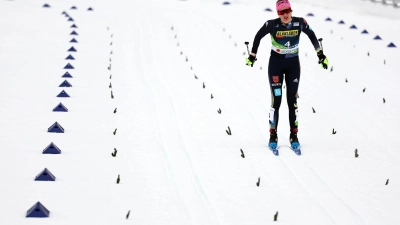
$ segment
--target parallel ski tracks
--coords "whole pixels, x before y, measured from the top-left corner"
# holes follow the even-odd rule
[[[199,224],[201,220],[210,224],[219,224],[217,217],[211,205],[193,166],[193,164],[180,131],[176,116],[175,107],[166,87],[158,75],[163,73],[158,66],[154,64],[156,77],[152,78],[158,80],[160,85],[157,86],[157,91],[155,91],[154,82],[150,82],[147,77],[150,73],[145,70],[144,67],[140,67],[142,78],[144,82],[147,86],[151,95],[153,108],[158,116],[156,122],[160,128],[157,130],[157,134],[164,159],[167,165],[168,169],[169,178],[174,190],[176,196],[179,200],[181,207],[181,211],[185,214],[186,224]],[[151,22],[147,22],[142,21],[139,25],[141,30],[140,40],[141,52],[149,52],[141,56],[141,62],[148,62],[153,60],[153,50],[152,41],[143,41],[143,33],[145,28],[150,34],[154,34],[149,37],[154,37],[155,33],[152,26]],[[166,134],[168,130],[174,130],[167,135],[174,137],[166,139],[162,136]],[[162,100],[157,101],[161,94],[157,97],[157,92],[163,92]],[[163,107],[163,113],[160,113],[159,107]],[[180,164],[174,165],[174,160]],[[175,148],[174,152],[170,151]]]

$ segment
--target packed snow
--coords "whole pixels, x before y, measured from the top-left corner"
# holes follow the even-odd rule
[[[302,33],[300,46],[301,76],[299,92],[299,140],[302,146],[302,155],[298,156],[289,147],[289,126],[285,92],[281,107],[278,131],[280,155],[276,156],[268,149],[269,131],[268,116],[271,102],[267,71],[271,44],[269,35],[262,40],[254,67],[246,67],[247,50],[244,42],[249,41],[251,47],[255,34],[267,20],[276,18],[274,1],[235,0],[224,6],[223,1],[199,0],[165,0],[131,1],[126,0],[72,1],[2,0],[0,4],[0,73],[2,86],[0,90],[0,171],[0,224],[40,225],[94,224],[98,225],[123,224],[209,225],[292,224],[301,225],[342,224],[399,224],[400,186],[399,116],[400,112],[398,59],[400,42],[399,9],[365,1],[326,1],[304,0],[292,1],[293,15],[305,18],[323,43],[324,52],[330,61],[328,70],[322,69],[308,36]],[[26,218],[28,210],[38,201],[50,211],[49,218]],[[56,181],[35,181],[35,177],[46,168],[56,177]],[[51,141],[61,150],[61,154],[41,154]],[[56,121],[65,129],[64,133],[46,132]],[[60,102],[69,112],[52,112]],[[67,98],[55,97],[63,90],[71,96]],[[73,87],[58,87],[66,79]],[[69,62],[75,69],[63,69]],[[61,77],[68,71],[73,78]],[[76,60],[65,60],[70,54]],[[78,51],[68,52],[72,46]],[[398,47],[387,47],[391,42]],[[378,34],[382,40],[373,40]],[[277,222],[273,218],[278,211]],[[78,43],[70,42],[74,37]]]

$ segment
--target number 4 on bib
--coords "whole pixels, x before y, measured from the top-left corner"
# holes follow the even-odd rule
[[[285,46],[289,48],[290,46],[290,41],[289,41],[283,46]]]

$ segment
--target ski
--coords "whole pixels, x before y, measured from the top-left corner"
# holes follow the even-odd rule
[[[300,146],[298,146],[295,148],[294,149],[291,145],[290,147],[297,155],[301,155],[301,150]]]
[[[273,148],[269,147],[269,148],[273,153],[274,155],[278,156],[279,154],[279,149],[278,151],[279,147]]]

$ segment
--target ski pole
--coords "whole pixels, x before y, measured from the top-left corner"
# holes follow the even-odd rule
[[[321,46],[321,50],[323,50],[322,42],[323,40],[324,39],[320,38],[318,40]]]
[[[321,47],[321,51],[323,51],[323,48],[322,43],[323,39],[321,38],[318,39],[319,42]],[[321,64],[322,62],[321,63],[320,59],[318,63]]]
[[[249,42],[246,41],[245,44],[247,46],[247,50],[249,57],[250,55],[250,54],[248,46]],[[251,64],[251,67],[253,67],[253,64]],[[255,61],[257,60],[256,58]]]
[[[318,40],[321,46],[321,51],[323,51],[323,48],[322,43],[323,39],[321,38],[318,39]],[[326,67],[328,66],[324,63],[323,62],[322,60],[318,60],[320,61],[317,63],[321,64],[321,62],[324,67],[326,70],[325,66]]]
[[[250,55],[248,46],[249,42],[246,41],[245,44],[247,47],[248,55]]]

